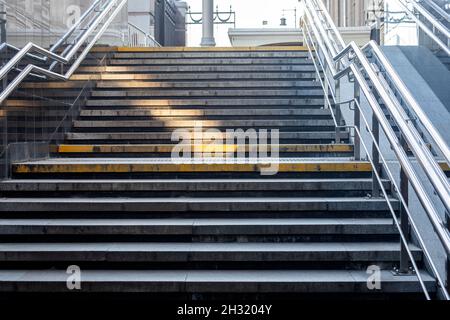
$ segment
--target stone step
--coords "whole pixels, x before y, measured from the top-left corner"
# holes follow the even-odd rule
[[[281,153],[347,153],[351,154],[353,151],[353,146],[344,144],[318,145],[269,145],[259,144],[255,145],[217,144],[194,144],[185,147],[197,153],[229,153],[233,154],[239,152],[258,152],[260,149],[269,151],[276,150]],[[74,145],[63,144],[52,147],[52,151],[59,154],[82,153],[167,153],[171,154],[175,147],[173,144],[165,145],[161,144],[147,145],[128,144],[118,145]]]
[[[311,60],[306,59],[306,57],[283,57],[261,58],[257,57],[253,58],[249,57],[243,58],[239,58],[235,57],[231,58],[207,58],[209,59],[201,58],[179,59],[170,57],[163,59],[155,59],[151,57],[137,59],[135,58],[128,59],[120,56],[120,60],[116,58],[109,61],[109,65],[113,66],[120,65],[133,66],[137,65],[141,66],[145,66],[149,65],[154,66],[179,66],[198,65],[202,66],[209,65],[232,65],[236,66],[247,65],[259,65],[263,66],[270,65],[310,65],[312,64]]]
[[[273,81],[209,81],[181,82],[161,82],[139,81],[103,81],[97,82],[97,88],[103,89],[114,88],[121,88],[125,89],[134,88],[159,88],[164,89],[181,88],[185,89],[198,88],[224,88],[228,89],[235,88],[304,88],[320,88],[320,84],[318,82],[310,81],[285,81],[281,80]]]
[[[379,212],[390,210],[385,199],[359,198],[361,197],[347,198],[241,198],[151,198],[147,199],[133,198],[122,198],[116,197],[114,198],[4,198],[0,200],[0,212],[21,212],[25,211],[42,212],[58,212],[62,210],[66,212],[140,212],[144,213],[157,212],[174,212],[178,213],[189,212],[241,212],[299,212],[303,211],[314,212],[342,212],[357,211],[364,212],[375,211]],[[398,200],[391,199],[391,204],[396,211],[399,207]]]
[[[334,127],[334,123],[332,119],[316,119],[294,120],[285,119],[265,120],[230,120],[230,119],[218,121],[214,120],[176,120],[168,119],[166,120],[101,120],[97,121],[93,120],[77,120],[73,122],[73,129],[84,128],[93,128],[97,129],[108,128],[131,128],[135,130],[141,128],[172,128],[176,129],[187,128],[228,128],[252,128],[256,129],[261,128],[277,128],[282,129],[282,127],[298,127],[298,131],[331,131]]]
[[[80,114],[81,117],[157,117],[232,117],[232,116],[247,117],[257,116],[260,117],[264,116],[307,117],[320,117],[331,116],[330,110],[326,109],[319,109],[315,108],[311,109],[303,108],[267,109],[241,109],[237,108],[227,109],[220,108],[212,109],[163,109],[152,107],[141,107],[138,109],[133,108],[115,109],[90,109],[82,110]]]
[[[201,60],[210,59],[258,59],[301,58],[309,58],[309,53],[305,51],[277,52],[273,52],[181,52],[163,52],[165,53],[157,52],[136,52],[132,53],[122,52],[115,53],[112,55],[112,59],[133,59],[137,60],[142,59],[158,59],[162,60],[171,59],[183,60],[194,59],[203,59]]]
[[[227,262],[258,262],[262,261],[266,263],[295,262],[354,262],[368,262],[372,263],[397,262],[399,258],[400,246],[398,242],[390,243],[380,242],[376,243],[366,242],[360,243],[356,242],[342,243],[337,242],[305,243],[202,243],[198,242],[188,243],[167,242],[163,243],[147,242],[122,243],[118,242],[112,243],[104,242],[100,243],[0,243],[0,262],[38,262],[47,261],[56,262],[69,261],[73,263],[78,262],[126,263],[131,264],[136,262],[147,263],[182,263],[186,265],[195,262],[214,262],[218,263]],[[413,245],[409,245],[416,262],[422,259],[421,249]]]
[[[307,98],[293,99],[279,98],[275,99],[271,98],[263,98],[217,99],[194,99],[170,99],[166,100],[156,99],[91,99],[86,102],[86,107],[132,107],[136,108],[141,107],[185,107],[192,108],[193,106],[198,107],[232,107],[236,106],[255,107],[282,107],[289,106],[293,107],[298,106],[324,106],[324,98]],[[27,101],[17,102],[17,105],[23,104]]]
[[[250,89],[244,89],[219,89],[189,90],[178,90],[174,89],[158,90],[159,89],[151,90],[136,89],[134,90],[129,89],[125,90],[94,90],[92,93],[92,98],[115,98],[119,97],[128,98],[169,97],[173,99],[176,97],[185,97],[189,98],[196,97],[202,98],[211,97],[216,99],[222,97],[233,97],[236,99],[240,99],[240,97],[308,97],[323,97],[323,90],[319,89],[281,89],[277,90],[271,89],[260,90]],[[52,96],[64,96],[67,92],[61,91],[50,92]]]
[[[237,172],[241,173],[250,172],[260,172],[271,165],[277,165],[279,172],[290,172],[294,173],[311,172],[329,173],[350,172],[363,172],[370,173],[372,168],[369,162],[343,160],[341,159],[334,159],[308,160],[299,158],[283,159],[276,160],[272,159],[232,159],[222,160],[215,158],[208,159],[186,160],[181,159],[180,163],[176,163],[170,159],[142,159],[138,158],[110,159],[77,159],[61,158],[26,162],[13,164],[12,168],[14,173],[45,173],[49,174],[62,173],[132,173],[193,172],[204,172],[208,173],[219,172]]]
[[[259,179],[178,179],[174,180],[168,179],[161,180],[159,179],[145,180],[141,179],[113,180],[103,180],[99,179],[91,180],[60,180],[56,179],[48,180],[43,179],[31,180],[17,180],[11,179],[3,181],[0,185],[0,192],[17,192],[21,193],[28,192],[104,192],[144,192],[147,194],[154,192],[216,192],[224,196],[231,192],[247,192],[254,191],[267,192],[271,191],[286,192],[290,195],[294,192],[298,194],[305,192],[319,193],[325,191],[330,191],[330,196],[334,196],[340,192],[349,194],[356,191],[367,191],[372,189],[372,179],[267,179],[263,180]],[[390,187],[389,181],[384,181],[386,190]]]
[[[181,89],[204,88],[320,88],[320,84],[318,82],[308,81],[292,81],[286,80],[268,81],[264,80],[256,81],[213,81],[209,80],[205,81],[188,81],[182,82],[180,81],[162,82],[130,80],[124,81],[115,81],[110,80],[106,81],[97,81],[95,87],[101,89],[115,88],[124,90],[129,89],[168,89],[183,88]],[[66,82],[28,82],[21,85],[21,89],[79,89],[84,87],[86,83],[79,81],[70,81]]]
[[[294,73],[302,72],[313,73],[315,70],[313,65],[235,65],[237,66],[229,65],[199,65],[197,66],[99,66],[96,67],[92,66],[82,66],[77,69],[77,73],[192,73],[196,72],[209,73],[213,73],[215,74],[220,73],[263,72],[263,73],[270,72],[290,72]]]
[[[246,235],[276,235],[280,236],[303,235],[357,235],[362,236],[370,234],[383,235],[395,235],[399,233],[394,225],[392,219],[374,218],[359,218],[351,219],[347,218],[335,219],[326,218],[280,219],[265,219],[261,218],[247,219],[182,219],[178,218],[168,219],[52,219],[41,218],[43,219],[0,219],[0,235],[43,235],[47,236],[56,235],[74,235],[78,236],[89,235],[122,235],[163,236],[171,237],[175,236]]]
[[[321,293],[358,294],[359,298],[363,294],[368,294],[372,297],[377,294],[398,293],[423,293],[416,275],[403,276],[399,277],[392,274],[391,270],[384,270],[380,273],[381,289],[375,291],[369,289],[367,285],[368,275],[365,270],[218,270],[83,270],[82,277],[82,292],[104,293],[117,291],[119,287],[121,293],[235,293],[276,293],[280,294],[293,293],[303,293],[308,294]],[[0,292],[68,292],[66,270],[2,270],[0,278]],[[436,282],[426,271],[420,270],[427,289],[431,292],[437,291]]]
[[[111,141],[117,141],[122,143],[125,141],[128,143],[141,143],[151,141],[164,141],[164,143],[173,143],[171,140],[172,132],[105,132],[107,133],[93,132],[84,133],[78,132],[66,133],[66,140],[72,143],[80,143],[86,141],[101,141],[111,143]],[[319,131],[315,132],[279,132],[280,141],[303,141],[301,143],[313,143],[316,141],[322,141],[326,140],[330,143],[335,137],[335,132],[328,132]],[[205,139],[210,139],[213,137],[225,139],[232,135],[225,132],[219,134],[214,134],[214,137],[211,133],[203,132],[202,137]],[[347,140],[350,136],[346,131],[339,134],[343,140]],[[186,134],[185,139],[194,139],[193,132],[190,137]]]
[[[302,52],[307,53],[309,49],[305,46],[268,46],[250,47],[246,46],[240,47],[122,47],[102,46],[104,47],[97,46],[92,49],[91,53],[126,53],[164,54],[168,55],[175,54],[214,54],[218,53],[223,54],[228,53],[226,54],[244,53],[248,54],[257,53],[275,53]]]
[[[149,74],[141,73],[109,73],[87,74],[78,73],[73,75],[70,79],[72,81],[85,81],[89,80],[98,81],[122,81],[126,80],[147,81],[192,81],[216,81],[225,80],[232,81],[255,80],[272,80],[276,81],[309,80],[316,80],[316,72],[289,73],[283,72],[254,72],[226,73],[171,73],[157,74],[153,73]]]

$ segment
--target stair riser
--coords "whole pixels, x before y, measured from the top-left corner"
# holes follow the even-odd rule
[[[285,212],[320,212],[333,211],[340,212],[357,211],[361,212],[368,211],[385,211],[389,210],[388,205],[383,200],[377,201],[345,201],[343,202],[338,199],[331,201],[324,202],[320,201],[296,202],[285,201],[281,202],[239,202],[223,200],[215,202],[177,202],[169,203],[162,200],[149,202],[145,201],[117,202],[106,201],[100,199],[100,201],[63,201],[59,203],[57,200],[48,202],[40,201],[31,202],[17,201],[12,201],[0,203],[0,212],[42,211],[57,212],[61,211],[61,205],[68,212],[76,212],[80,211],[93,212],[150,212],[161,213],[165,212],[169,213],[216,212]],[[392,202],[393,209],[398,211],[398,202]]]
[[[259,52],[255,53],[249,52],[210,52],[204,53],[200,52],[192,53],[187,52],[181,53],[174,53],[117,53],[113,54],[113,59],[152,59],[157,60],[161,59],[163,61],[169,59],[175,59],[179,60],[186,59],[198,59],[200,58],[204,60],[213,59],[228,59],[232,58],[247,59],[257,58],[259,59],[266,58],[264,59],[281,58],[309,58],[309,52]]]
[[[170,82],[166,81],[162,82],[146,81],[99,81],[94,85],[98,89],[146,89],[159,90],[163,89],[167,90],[172,89],[186,90],[203,89],[215,89],[250,88],[260,88],[267,89],[286,88],[290,89],[297,88],[307,88],[316,89],[320,88],[320,83],[313,81],[288,81],[280,79],[276,79],[276,81],[267,81],[266,79],[258,81],[251,80],[243,81],[240,79],[233,81],[213,81],[209,80],[203,81]],[[86,84],[82,81],[69,81],[67,82],[34,82],[21,84],[22,89],[56,89],[69,90],[82,89]]]
[[[280,268],[283,264],[291,263],[293,267],[302,269],[323,263],[327,263],[343,266],[347,265],[351,262],[355,264],[366,263],[366,267],[372,264],[383,264],[391,263],[392,268],[399,260],[399,251],[385,252],[376,251],[352,253],[343,251],[339,252],[258,252],[183,252],[100,252],[61,252],[55,251],[50,253],[42,252],[10,252],[6,253],[0,252],[0,261],[9,268],[13,262],[17,267],[19,262],[31,262],[35,263],[48,262],[52,265],[58,265],[58,261],[78,265],[84,262],[101,268],[106,266],[113,267],[117,263],[123,268],[127,266],[132,268],[135,263],[155,268],[162,268],[161,263],[168,269],[182,269],[211,268],[211,264],[221,269],[225,269],[228,264],[231,269],[237,268],[242,269],[246,263],[248,269]],[[421,261],[421,254],[414,254],[417,261]],[[258,266],[263,261],[266,266]]]
[[[89,73],[85,74],[81,73],[77,73],[71,77],[71,81],[86,81],[92,79],[92,80],[113,81],[135,80],[146,81],[187,81],[191,82],[204,81],[222,81],[227,80],[231,81],[258,80],[265,80],[263,81],[273,80],[277,81],[292,80],[317,81],[317,77],[315,72],[289,73],[273,71],[272,72],[264,71],[256,71],[254,72],[242,72],[238,74],[232,73],[200,73],[196,72],[190,73],[155,73],[151,74],[141,73]]]
[[[70,242],[74,240],[84,242],[95,242],[94,239],[99,242],[117,241],[124,242],[209,242],[213,243],[234,242],[244,243],[249,242],[287,242],[291,243],[302,242],[357,241],[362,242],[370,240],[374,241],[382,237],[386,242],[386,238],[398,239],[398,231],[393,224],[365,225],[359,225],[345,224],[345,220],[341,220],[343,225],[287,225],[279,224],[271,226],[263,225],[231,225],[195,227],[188,225],[149,225],[145,226],[139,225],[128,225],[125,219],[123,225],[117,222],[114,226],[108,225],[79,225],[73,224],[68,226],[55,222],[51,225],[44,226],[34,225],[31,221],[29,225],[0,225],[0,234],[2,242],[23,242],[23,236],[27,236],[27,239],[37,239],[36,242]]]
[[[295,190],[289,191],[237,191],[233,192],[215,191],[177,191],[168,192],[160,191],[156,192],[148,191],[86,191],[74,189],[70,191],[55,191],[47,192],[38,190],[29,192],[22,191],[18,192],[12,191],[4,191],[0,192],[1,195],[13,198],[28,197],[41,197],[48,198],[53,197],[57,198],[72,197],[76,192],[76,196],[80,197],[95,198],[124,196],[122,197],[145,198],[170,197],[190,197],[194,198],[209,197],[237,197],[241,196],[246,197],[278,197],[289,198],[294,194],[299,197],[364,197],[372,193],[372,189],[350,190],[335,190],[299,191]]]
[[[5,192],[10,192],[14,191],[21,192],[65,192],[81,192],[85,191],[98,192],[128,192],[132,191],[141,192],[217,192],[224,194],[231,192],[249,192],[253,191],[258,192],[280,192],[284,191],[297,194],[305,191],[320,192],[324,191],[337,192],[353,192],[359,190],[370,190],[372,186],[371,181],[367,180],[360,181],[356,180],[320,180],[316,181],[312,180],[277,180],[273,181],[255,180],[243,180],[197,180],[185,181],[181,180],[171,181],[145,181],[139,180],[119,181],[76,181],[72,182],[68,181],[10,181],[0,184],[0,191]],[[391,183],[384,181],[385,188],[389,189]]]
[[[97,153],[53,153],[50,155],[54,157],[65,158],[127,158],[131,157],[136,158],[171,158],[173,154],[169,153],[153,153],[143,152],[135,153],[131,152],[123,153]],[[309,152],[279,152],[279,157],[282,158],[300,157],[301,158],[318,158],[341,157],[351,157],[355,154],[352,152],[329,152],[325,153],[323,152],[319,153]],[[229,156],[236,157],[239,155],[236,153],[232,154]],[[249,153],[245,153],[246,158],[250,156]],[[220,154],[220,159],[224,156]]]
[[[130,211],[124,212],[113,212],[109,213],[93,211],[62,211],[57,211],[28,211],[0,212],[0,219],[113,219],[198,219],[238,219],[242,218],[251,219],[263,218],[272,219],[283,219],[287,218],[298,219],[343,219],[341,218],[350,219],[384,219],[392,217],[391,213],[384,211],[316,211],[280,212],[275,211],[271,212],[213,212],[146,212],[134,212]]]
[[[145,179],[205,179],[209,178],[216,179],[259,178],[257,179],[280,178],[288,178],[313,179],[317,178],[322,179],[326,178],[331,179],[362,178],[371,178],[371,172],[284,172],[280,172],[273,176],[261,176],[260,172],[184,172],[171,172],[149,173],[140,172],[128,173],[73,173],[58,173],[58,179]],[[13,172],[13,178],[22,179],[52,179],[56,175],[53,173],[22,173]]]
[[[152,90],[144,90],[138,89],[125,91],[119,90],[108,90],[97,90],[91,93],[93,98],[115,98],[119,97],[128,98],[156,98],[165,97],[169,99],[173,99],[177,97],[198,98],[203,98],[207,97],[215,99],[225,97],[230,97],[238,99],[241,97],[253,97],[257,98],[264,97],[291,97],[295,98],[302,97],[323,97],[323,91],[318,89],[298,89],[294,90],[282,89],[278,90],[264,89],[238,89],[196,90],[186,90],[172,89],[162,90],[158,89]],[[48,94],[53,97],[66,97],[68,93],[67,92],[55,91]]]
[[[111,66],[137,66],[135,65],[144,66],[186,66],[195,65],[204,66],[209,65],[213,66],[218,65],[238,66],[247,65],[259,65],[263,66],[270,65],[276,66],[289,65],[311,65],[311,60],[304,58],[290,57],[292,58],[272,58],[268,59],[250,58],[224,58],[218,59],[214,58],[206,59],[154,59],[150,58],[134,59],[112,59],[109,64]],[[99,64],[94,61],[86,61],[85,65],[97,66]]]
[[[141,66],[143,67],[135,66],[124,66],[92,67],[79,67],[77,70],[78,73],[144,73],[148,74],[157,73],[193,73],[197,72],[218,74],[216,73],[235,73],[262,72],[285,72],[298,73],[303,72],[311,74],[316,72],[313,65],[288,65],[284,66],[270,65],[240,65],[234,66],[229,66]]]
[[[271,108],[279,106],[317,106],[324,107],[324,99],[322,98],[285,99],[281,98],[276,99],[264,98],[254,98],[252,99],[239,97],[239,99],[217,99],[217,98],[208,100],[206,99],[175,99],[163,100],[153,99],[149,100],[143,99],[136,100],[128,99],[88,100],[85,107],[131,107],[135,108],[142,107],[182,107],[186,108],[213,107],[232,107],[236,106],[248,108],[259,107],[269,107]]]

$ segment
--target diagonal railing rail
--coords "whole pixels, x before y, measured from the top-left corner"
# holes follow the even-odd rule
[[[3,90],[0,95],[0,104],[4,102],[15,89],[31,74],[38,74],[50,78],[60,80],[68,80],[83,61],[92,48],[108,28],[118,14],[126,4],[128,0],[97,0],[59,41],[49,50],[43,48],[33,43],[29,43],[22,48],[17,54],[4,65],[0,71],[0,80],[4,79],[9,75],[11,71],[16,70],[21,61],[32,53],[36,53],[42,57],[38,61],[53,61],[49,68],[45,68],[34,64],[28,64]],[[64,49],[62,53],[57,53],[62,47],[81,25],[82,32]],[[59,62],[62,66],[68,66],[67,72],[54,72],[53,70]]]
[[[381,168],[394,184],[394,191],[402,205],[399,222],[394,210],[389,206],[395,223],[399,230],[401,240],[400,261],[400,272],[406,272],[410,261],[413,266],[426,298],[430,300],[430,295],[411,253],[408,246],[408,230],[410,224],[415,234],[445,299],[450,299],[446,287],[446,283],[438,271],[437,263],[430,253],[424,240],[422,229],[416,221],[408,204],[408,184],[412,186],[447,255],[450,256],[450,234],[441,218],[438,207],[432,200],[414,164],[417,161],[425,173],[444,208],[449,212],[450,202],[450,187],[447,178],[403,108],[374,64],[370,62],[366,55],[368,51],[377,56],[384,70],[394,81],[397,91],[406,96],[411,108],[418,114],[423,116],[421,121],[434,142],[449,162],[449,148],[417,103],[376,44],[372,41],[361,49],[353,42],[346,45],[322,2],[318,0],[303,0],[305,11],[302,26],[305,44],[307,45],[316,70],[318,79],[324,89],[326,105],[331,110],[337,130],[354,130],[355,157],[359,158],[362,144],[373,169],[373,196],[380,196]],[[400,166],[401,178],[399,186],[383,154],[380,139],[380,127],[384,134],[387,142]],[[354,98],[349,101],[340,101],[341,81],[346,75],[353,81]],[[354,113],[354,125],[345,125],[340,117],[341,109],[345,105],[352,106]],[[388,110],[400,132],[401,138],[397,136],[385,114],[379,100]],[[369,134],[372,149],[371,155],[361,133],[361,119]],[[361,107],[360,98],[364,97],[367,102],[369,110]],[[382,195],[389,204],[390,200],[384,190]],[[408,154],[409,150],[415,155],[414,163]]]
[[[440,49],[450,56],[450,30],[436,17],[424,7],[420,1],[412,0],[397,0],[400,5],[408,16],[416,23],[417,27],[430,37],[431,40],[438,45]],[[450,16],[446,12],[442,10],[437,11],[447,22],[450,21]],[[433,1],[426,0],[424,3],[439,8]]]

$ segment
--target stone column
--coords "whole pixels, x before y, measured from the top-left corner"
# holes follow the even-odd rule
[[[203,0],[202,12],[203,16],[202,19],[203,35],[201,43],[201,46],[206,47],[213,47],[216,45],[214,37],[214,0]]]

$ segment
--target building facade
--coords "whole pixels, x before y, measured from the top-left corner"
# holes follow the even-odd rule
[[[21,47],[30,41],[45,47],[49,47],[69,29],[92,4],[96,0],[0,0],[0,12],[6,12],[0,15],[0,19],[6,20],[6,42]],[[186,42],[186,30],[185,21],[186,3],[176,0],[129,0],[127,7],[117,18],[102,38],[99,44],[118,45],[128,45],[128,22],[131,22],[147,33],[153,35],[161,45],[170,46],[184,46]]]
[[[376,22],[377,18],[381,16],[384,9],[384,0],[323,0],[331,16],[338,27],[355,27],[368,26]]]
[[[149,0],[145,1],[139,0],[129,0],[128,9],[128,13],[129,21],[144,31],[151,35],[163,46],[185,46],[186,42],[186,32],[187,32],[185,20],[187,5],[184,1],[176,0]]]

